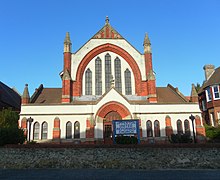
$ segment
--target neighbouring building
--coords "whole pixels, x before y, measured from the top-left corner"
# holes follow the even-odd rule
[[[219,67],[215,69],[215,66],[213,65],[206,65],[204,66],[205,76],[205,80],[198,94],[199,96],[199,100],[200,108],[202,112],[202,116],[204,123],[205,123],[212,126],[218,126],[220,123],[220,67]]]
[[[0,111],[4,109],[10,108],[14,111],[20,112],[21,106],[21,97],[16,90],[7,86],[7,85],[0,81]]]
[[[156,80],[152,60],[151,43],[146,33],[143,44],[143,53],[139,52],[110,25],[108,17],[106,17],[105,25],[90,39],[81,47],[77,51],[73,53],[71,48],[72,44],[70,38],[70,34],[67,32],[64,42],[64,64],[63,69],[60,75],[62,82],[62,88],[46,88],[41,84],[30,98],[27,85],[26,84],[23,95],[20,117],[20,126],[27,131],[29,128],[27,121],[30,116],[34,121],[31,123],[30,140],[45,141],[72,142],[77,141],[83,143],[102,143],[111,142],[112,130],[112,120],[138,119],[141,139],[141,143],[157,142],[166,142],[172,133],[187,133],[192,135],[192,124],[189,117],[192,113],[195,117],[195,130],[198,139],[206,134],[201,119],[201,114],[198,103],[198,98],[193,85],[190,100],[183,95],[178,89],[169,84],[165,87],[156,87]]]

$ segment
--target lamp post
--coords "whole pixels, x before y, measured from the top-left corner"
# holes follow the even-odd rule
[[[28,140],[30,143],[31,130],[31,123],[33,122],[33,118],[29,117],[27,120],[28,124],[29,124],[28,133]]]
[[[192,115],[192,113],[190,117],[189,115],[189,119],[191,119],[192,123],[193,133],[194,143],[196,143],[196,140],[194,128],[194,124],[195,116]]]

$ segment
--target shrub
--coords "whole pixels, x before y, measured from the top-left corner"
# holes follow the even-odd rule
[[[171,134],[170,141],[172,143],[192,143],[193,141],[190,135],[186,134]]]
[[[220,126],[216,127],[205,125],[206,135],[206,137],[210,139],[211,140],[217,141],[220,140]]]
[[[23,130],[18,128],[19,127],[2,127],[4,128],[0,128],[0,146],[2,146],[6,144],[23,144],[25,140],[25,138]]]
[[[0,112],[0,146],[2,146],[6,144],[23,144],[25,140],[25,138],[23,130],[18,128],[18,117],[19,119],[18,113],[17,113],[13,111],[9,108],[10,109],[4,109],[1,111]]]
[[[133,136],[117,136],[115,139],[117,144],[137,144],[138,142],[138,141],[137,137]]]

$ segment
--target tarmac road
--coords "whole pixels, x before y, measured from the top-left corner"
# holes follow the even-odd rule
[[[174,180],[207,180],[211,179],[218,180],[220,179],[220,170],[128,170],[106,169],[19,169],[21,170],[15,169],[16,170],[8,169],[0,169],[0,180],[11,179],[38,179],[42,180],[43,179],[64,179],[62,180],[71,179],[114,179],[112,180],[119,179],[152,179],[163,180],[167,179]]]

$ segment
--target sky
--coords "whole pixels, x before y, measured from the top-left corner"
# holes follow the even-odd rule
[[[45,87],[61,87],[62,83],[59,74],[63,68],[63,44],[66,32],[70,32],[72,44],[72,52],[76,52],[83,45],[105,25],[105,17],[108,16],[112,27],[117,31],[131,44],[140,52],[143,53],[143,42],[146,31],[151,41],[152,46],[153,66],[156,76],[156,85],[159,87],[164,87],[170,84],[177,88],[185,95],[190,95],[192,82],[202,84],[205,78],[204,73],[203,66],[207,64],[212,64],[216,67],[220,66],[220,0],[111,0],[107,1],[95,0],[0,0],[0,81],[11,87],[15,87],[21,95],[27,82],[29,86],[29,91],[32,96],[35,89],[42,83]]]

